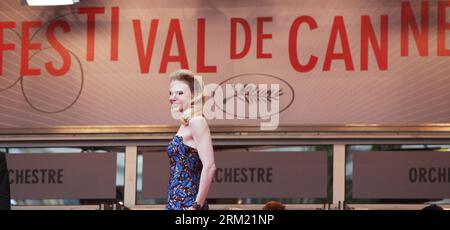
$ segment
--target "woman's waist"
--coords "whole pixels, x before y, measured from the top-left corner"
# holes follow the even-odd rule
[[[170,178],[171,180],[176,179],[181,181],[184,180],[195,181],[199,181],[201,173],[199,172],[190,172],[173,170],[170,174]]]
[[[197,190],[198,192],[199,185],[199,181],[181,180],[179,180],[175,179],[170,182],[168,187],[169,193],[177,193],[181,191],[188,192],[188,190],[190,194],[196,194]]]

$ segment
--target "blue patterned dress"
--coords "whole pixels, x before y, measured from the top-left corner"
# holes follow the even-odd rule
[[[182,210],[191,207],[195,201],[198,192],[202,168],[202,164],[196,149],[184,144],[182,136],[175,135],[167,148],[167,152],[170,160],[170,176],[168,188],[168,202],[165,209],[172,210]]]

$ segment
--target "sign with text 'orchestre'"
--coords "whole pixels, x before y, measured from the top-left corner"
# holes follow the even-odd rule
[[[11,187],[11,199],[114,199],[116,196],[116,181],[117,153],[108,152],[110,153],[54,153],[32,154],[7,154],[6,156],[9,172],[9,176]]]
[[[450,69],[449,18],[450,0],[422,1],[322,0],[318,1],[300,0],[221,1],[183,0],[159,1],[136,0],[128,1],[84,0],[74,6],[34,7],[22,5],[19,0],[1,0],[0,6],[0,129],[18,129],[72,126],[108,126],[177,125],[178,121],[172,118],[168,101],[169,73],[180,68],[190,69],[202,76],[206,84],[217,84],[205,99],[211,99],[213,94],[221,98],[208,104],[206,109],[218,112],[217,117],[209,118],[212,125],[259,125],[265,117],[252,117],[250,113],[237,111],[237,102],[244,102],[248,109],[258,100],[279,101],[279,108],[271,113],[279,114],[279,125],[335,125],[358,124],[397,125],[450,124]],[[265,90],[254,89],[263,94],[254,99],[236,89],[238,84],[244,85],[261,84],[280,85],[275,98]]]
[[[450,152],[428,151],[372,151],[368,152],[353,152],[353,177],[352,190],[353,198],[360,199],[441,199],[450,197]]]
[[[216,171],[210,191],[208,195],[209,198],[241,198],[245,197],[252,198],[327,198],[327,181],[327,153],[322,151],[308,152],[256,152],[234,151],[219,151],[215,153]],[[143,176],[142,193],[144,198],[166,198],[170,169],[167,153],[146,151],[143,147]]]

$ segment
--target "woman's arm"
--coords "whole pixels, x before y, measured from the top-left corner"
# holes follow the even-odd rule
[[[204,117],[194,117],[189,121],[189,125],[192,136],[197,148],[199,156],[203,166],[201,174],[200,181],[199,190],[196,198],[196,202],[203,206],[205,201],[207,197],[208,192],[214,176],[216,168],[214,158],[214,151],[212,146],[212,142],[209,128],[206,121]]]

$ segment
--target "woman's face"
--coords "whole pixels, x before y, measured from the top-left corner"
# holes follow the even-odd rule
[[[187,83],[183,81],[179,80],[174,80],[170,82],[169,97],[169,101],[171,105],[171,109],[177,112],[182,112],[186,109],[189,108],[192,98],[191,97],[191,92],[189,87]]]

